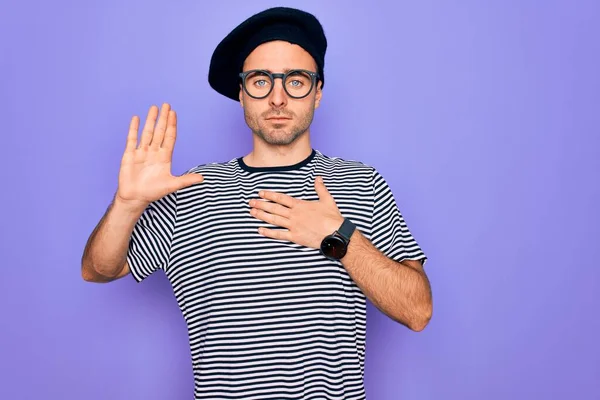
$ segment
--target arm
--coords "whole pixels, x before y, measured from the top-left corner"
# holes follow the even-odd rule
[[[126,259],[130,238],[135,225],[143,212],[143,208],[129,206],[119,201],[115,198],[89,238],[82,257],[81,273],[83,279],[90,282],[103,283],[110,282],[128,275],[130,271]]]
[[[426,327],[432,315],[432,296],[429,282],[420,261],[406,260],[399,262],[387,257],[381,252],[357,229],[352,236],[345,256],[340,260],[354,281],[373,304],[381,311],[394,320],[415,331],[421,331]]]
[[[383,312],[393,319],[416,331],[423,330],[430,320],[432,313],[432,297],[429,283],[422,266],[427,258],[411,234],[396,204],[391,190],[381,175],[375,173],[373,212],[370,241],[357,228],[351,238],[346,254],[340,261],[351,277],[367,297]],[[276,239],[289,241],[311,248],[319,249],[324,237],[340,227],[344,219],[337,206],[334,199],[325,187],[322,179],[319,177],[315,179],[315,189],[319,197],[319,201],[309,201],[297,199],[282,193],[264,190],[258,193],[263,200],[250,199],[251,215],[263,221],[286,229],[275,229],[259,228],[259,234]]]
[[[81,261],[81,272],[84,280],[92,282],[108,282],[121,278],[131,272],[136,280],[140,281],[165,263],[170,243],[174,220],[174,194],[178,190],[203,181],[203,176],[199,174],[185,174],[176,178],[171,172],[171,162],[176,136],[176,113],[165,103],[158,119],[158,107],[151,106],[138,144],[139,117],[135,116],[131,119],[127,140],[126,148],[121,161],[118,189],[113,202],[88,239]],[[152,202],[157,207],[156,211],[144,215],[145,211]],[[137,224],[141,217],[143,223]]]

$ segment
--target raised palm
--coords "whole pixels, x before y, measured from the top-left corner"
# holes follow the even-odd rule
[[[187,174],[180,176],[174,176],[171,172],[173,151],[176,139],[177,122],[175,111],[171,110],[168,104],[163,105],[158,119],[158,107],[151,106],[138,144],[139,117],[134,116],[131,121],[125,151],[123,155],[120,169],[117,196],[119,200],[135,206],[142,207],[175,191],[203,181],[202,174]]]

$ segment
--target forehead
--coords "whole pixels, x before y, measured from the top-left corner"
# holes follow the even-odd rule
[[[313,58],[308,52],[298,45],[283,41],[271,41],[258,46],[249,54],[244,63],[244,70],[253,69],[264,69],[276,72],[291,69],[302,69],[315,70],[316,64]]]

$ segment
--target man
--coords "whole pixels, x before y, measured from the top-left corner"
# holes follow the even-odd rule
[[[387,316],[417,332],[425,328],[433,312],[429,283],[423,268],[426,258],[407,227],[384,178],[371,166],[324,155],[311,147],[309,127],[323,94],[326,39],[318,19],[303,11],[279,7],[254,15],[232,31],[216,48],[209,71],[209,83],[218,92],[241,103],[247,124],[253,133],[253,150],[245,156],[223,163],[200,164],[179,177],[171,176],[171,158],[176,136],[176,113],[165,103],[160,110],[151,106],[138,144],[139,118],[132,119],[114,201],[88,240],[82,261],[83,279],[94,282],[109,282],[131,273],[138,283],[157,270],[163,271],[172,285],[176,299],[188,326],[194,371],[196,399],[365,399],[364,370],[367,298]]]

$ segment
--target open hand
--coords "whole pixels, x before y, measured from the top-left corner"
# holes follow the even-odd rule
[[[280,230],[264,228],[259,228],[259,233],[267,237],[293,242],[297,244],[317,249],[319,248],[324,237],[332,233],[340,227],[344,220],[333,198],[326,188],[321,178],[317,177],[315,181],[315,189],[319,197],[319,201],[308,201],[297,199],[282,193],[267,191],[262,191],[258,193],[263,200],[250,200],[251,213],[254,217],[273,225],[285,228],[287,230]]]
[[[173,176],[171,172],[173,151],[176,139],[177,122],[175,111],[171,110],[169,104],[163,104],[157,124],[158,106],[151,106],[147,116],[138,146],[139,117],[135,116],[131,119],[127,141],[126,148],[122,158],[116,199],[131,206],[143,208],[153,201],[157,200],[177,190],[203,181],[203,176],[199,174],[187,174],[180,176]]]

